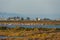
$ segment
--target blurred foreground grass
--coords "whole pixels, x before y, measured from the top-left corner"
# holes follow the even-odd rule
[[[60,40],[60,28],[28,28],[20,27],[10,28],[4,27],[0,27],[0,36],[15,37],[24,37],[22,38],[10,38],[0,39],[1,40]]]

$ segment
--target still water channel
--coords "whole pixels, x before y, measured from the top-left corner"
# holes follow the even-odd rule
[[[0,26],[2,26],[12,28],[16,27],[16,26],[20,27],[31,28],[35,28],[33,27],[40,28],[60,28],[60,25],[20,25],[22,24],[16,25],[4,25],[0,24]],[[22,37],[12,37],[0,36],[0,38],[24,38]]]
[[[22,24],[14,25],[6,25],[0,24],[0,26],[6,27],[13,28],[17,26],[20,27],[31,28],[36,28],[34,27],[39,28],[60,28],[60,25],[43,25],[39,24],[35,25],[20,25]]]

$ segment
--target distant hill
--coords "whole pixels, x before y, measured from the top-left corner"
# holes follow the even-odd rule
[[[0,17],[5,17],[3,18],[11,17],[20,16],[18,17],[23,17],[24,15],[16,13],[1,13],[0,11]]]

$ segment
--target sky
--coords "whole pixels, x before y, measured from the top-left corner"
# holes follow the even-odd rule
[[[33,18],[37,17],[44,18],[49,18],[53,19],[60,18],[60,0],[0,0],[0,16],[7,16],[5,17],[12,16],[16,16],[29,17]]]

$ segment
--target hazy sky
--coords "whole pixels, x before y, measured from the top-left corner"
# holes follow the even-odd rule
[[[8,14],[11,13],[17,13],[18,15],[15,16],[17,16],[20,14],[22,15],[20,16],[28,17],[26,16],[33,17],[37,17],[46,18],[44,17],[51,18],[60,18],[60,0],[0,0],[0,12],[4,12]],[[0,15],[1,15],[1,14],[0,13]],[[5,14],[4,13],[4,15],[5,15]]]

